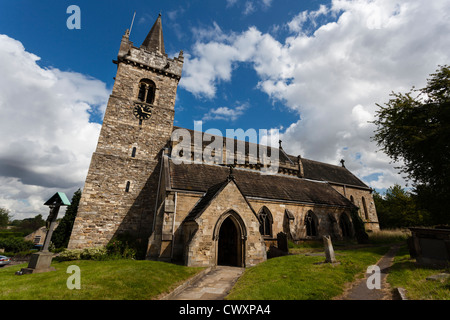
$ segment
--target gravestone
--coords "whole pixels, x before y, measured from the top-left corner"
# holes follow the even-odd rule
[[[277,234],[277,245],[278,249],[284,252],[288,252],[289,251],[288,247],[287,234],[283,232],[281,232]]]
[[[450,266],[450,229],[442,228],[415,228],[409,228],[412,234],[412,238],[409,242],[410,248],[410,254],[412,258],[415,257],[418,264],[434,268],[435,267],[439,268]]]
[[[334,250],[332,245],[331,238],[331,237],[326,235],[324,236],[323,237],[323,241],[325,250],[325,254],[326,258],[325,263],[336,263],[337,261],[335,258]]]

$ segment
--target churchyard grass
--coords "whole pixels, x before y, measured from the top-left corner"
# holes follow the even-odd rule
[[[329,300],[343,293],[345,284],[354,281],[358,276],[362,278],[368,266],[376,263],[388,250],[389,246],[370,246],[365,248],[346,250],[335,250],[336,258],[341,264],[335,265],[324,263],[325,257],[301,254],[289,255],[270,259],[254,267],[247,269],[227,297],[230,300]]]
[[[411,236],[411,233],[409,229],[385,229],[381,230],[368,233],[369,235],[369,239],[370,243],[375,244],[386,244],[400,242],[404,242],[408,239],[407,238]]]
[[[428,277],[441,273],[450,273],[450,268],[433,269],[416,265],[415,259],[411,259],[407,248],[406,246],[401,248],[394,259],[394,263],[391,267],[388,274],[387,281],[393,289],[399,287],[406,289],[406,297],[411,300],[450,300],[450,278],[443,280],[427,280]]]
[[[202,270],[201,268],[191,268],[174,264],[152,261],[124,259],[122,260],[98,261],[83,260],[59,262],[52,261],[52,266],[56,268],[56,271],[37,274],[15,275],[15,272],[28,265],[25,264],[0,268],[0,300],[107,300],[111,299],[118,300],[141,300],[154,299],[159,295],[169,291],[185,280]],[[80,269],[80,289],[68,289],[67,281],[71,274],[66,272],[69,265],[77,265]]]

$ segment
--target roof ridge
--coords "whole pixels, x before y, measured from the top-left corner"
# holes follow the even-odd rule
[[[214,185],[210,186],[200,199],[198,200],[194,206],[187,215],[185,219],[186,221],[190,220],[194,220],[202,214],[217,195],[226,185],[232,180],[227,179]]]

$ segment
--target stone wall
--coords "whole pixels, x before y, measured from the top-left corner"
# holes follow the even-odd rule
[[[182,223],[188,214],[202,197],[202,193],[177,192],[175,212],[163,208],[161,212],[165,211],[167,216],[158,224],[153,238],[161,240],[160,233],[170,231],[171,236],[166,236],[166,240],[153,242],[158,253],[151,258],[153,259],[183,261],[192,265],[213,265],[215,261],[215,248],[217,244],[212,239],[212,231],[217,223],[221,214],[233,209],[239,215],[249,208],[239,192],[230,192],[225,196],[221,196],[221,201],[216,200],[211,204],[209,209],[203,213],[198,223]],[[336,239],[342,239],[343,233],[340,227],[340,223],[344,213],[351,221],[349,209],[328,206],[312,205],[257,199],[249,199],[249,203],[257,215],[264,206],[268,208],[273,217],[272,236],[262,238],[267,251],[271,244],[276,244],[276,236],[280,231],[288,234],[290,240],[297,241],[308,239],[321,239],[322,235],[329,235]],[[317,220],[317,237],[310,237],[306,235],[305,217],[309,210],[313,212]],[[191,240],[197,243],[196,247],[200,250],[196,256],[193,247],[189,246],[188,252],[185,251],[187,242],[191,242]],[[253,229],[259,235],[259,221],[252,219]],[[168,191],[165,203],[174,202],[173,197],[174,193]],[[286,210],[290,212],[294,219],[289,219]],[[173,218],[172,214],[176,215],[174,224]],[[195,240],[190,239],[195,235]],[[247,240],[247,246],[251,241]],[[201,242],[198,237],[203,238]],[[174,248],[171,248],[173,242]]]
[[[96,150],[93,154],[68,248],[80,248],[105,245],[118,233],[130,233],[146,242],[153,228],[153,218],[159,179],[160,159],[164,148],[169,140],[173,129],[174,107],[178,82],[181,75],[182,60],[174,59],[133,47],[134,61],[122,56],[119,62],[114,86],[106,110]],[[156,84],[155,101],[149,106],[152,110],[151,118],[140,122],[135,116],[133,111],[138,99],[139,84],[142,79],[150,79]],[[170,70],[163,70],[164,63],[173,63]],[[130,44],[123,38],[122,46]],[[140,63],[139,59],[144,59],[145,64]],[[134,147],[137,152],[131,154]],[[153,60],[155,65],[151,66]]]
[[[236,223],[240,225],[241,230],[239,235],[241,239],[242,266],[246,267],[255,265],[266,260],[266,251],[264,242],[259,231],[259,222],[257,218],[234,183],[230,182],[226,186],[212,201],[200,217],[195,220],[195,227],[193,221],[187,227],[188,237],[185,249],[186,265],[191,266],[211,266],[217,264],[218,244],[220,227],[224,220],[231,214]]]
[[[292,241],[297,241],[307,239],[321,239],[322,235],[329,235],[336,239],[342,239],[342,230],[335,225],[339,225],[342,215],[345,214],[350,217],[349,209],[336,207],[295,203],[285,203],[278,201],[248,199],[251,205],[258,214],[264,206],[268,208],[273,216],[272,233],[272,237],[265,237],[268,246],[276,241],[276,235],[280,232],[285,232]],[[313,237],[308,236],[306,232],[305,218],[309,210],[313,212],[316,218],[317,236]],[[287,209],[295,218],[291,221],[286,213]]]
[[[379,224],[375,205],[372,193],[371,191],[359,188],[352,187],[332,184],[331,186],[345,197],[350,200],[359,208],[358,213],[365,225],[365,229],[368,230],[375,231],[379,230]],[[363,197],[366,205],[366,211],[364,208],[363,201]]]

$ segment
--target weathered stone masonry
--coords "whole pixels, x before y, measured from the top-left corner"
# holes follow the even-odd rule
[[[356,209],[368,230],[378,230],[378,222],[371,189],[344,167],[327,164],[286,154],[281,147],[270,151],[279,153],[279,173],[272,175],[261,174],[261,163],[251,162],[249,149],[261,147],[245,142],[244,163],[235,163],[233,173],[225,165],[195,162],[191,153],[191,163],[174,164],[172,151],[176,142],[170,140],[174,127],[174,107],[177,87],[183,68],[183,52],[171,60],[165,53],[160,15],[140,48],[134,46],[129,39],[128,30],[122,38],[118,55],[115,82],[106,110],[96,150],[93,154],[68,248],[104,246],[117,234],[129,233],[148,245],[147,258],[168,261],[181,261],[190,266],[206,266],[225,264],[248,267],[264,261],[268,247],[276,242],[277,234],[283,232],[292,241],[319,239],[325,234],[338,239],[355,236],[351,212]]]

